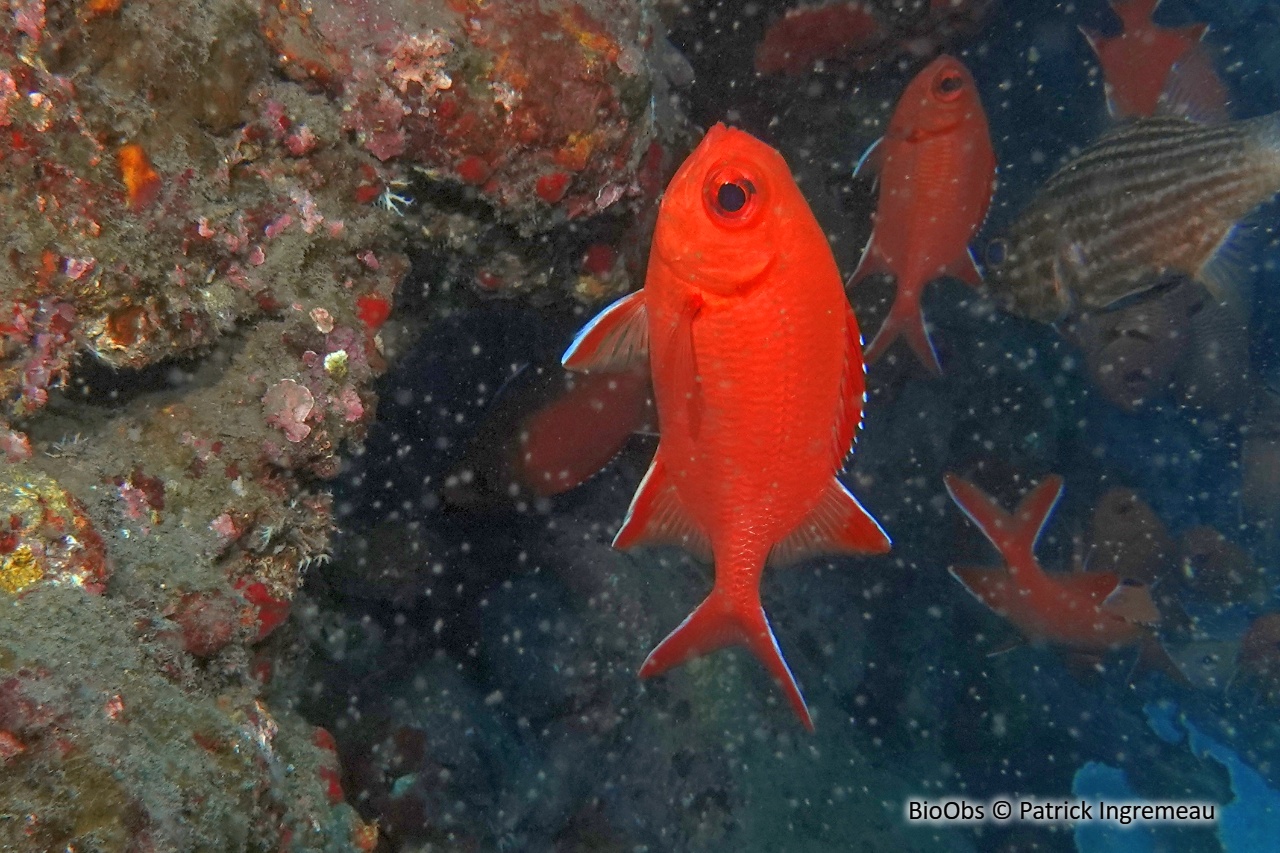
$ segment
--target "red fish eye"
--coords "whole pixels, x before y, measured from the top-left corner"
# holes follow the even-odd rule
[[[943,101],[952,101],[959,97],[965,85],[962,75],[954,70],[945,70],[934,80],[934,94]]]
[[[704,203],[709,212],[726,224],[746,221],[758,207],[757,202],[758,193],[755,183],[740,171],[731,167],[723,167],[712,172],[708,178],[704,188]]]

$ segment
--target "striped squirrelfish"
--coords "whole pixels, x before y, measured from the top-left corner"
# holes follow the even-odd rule
[[[900,97],[885,134],[860,160],[858,172],[869,166],[880,168],[879,192],[873,233],[850,285],[876,274],[892,274],[896,279],[896,295],[886,319],[866,350],[867,361],[875,362],[897,338],[903,335],[922,363],[938,376],[942,371],[924,324],[920,299],[927,283],[949,273],[976,287],[982,279],[969,252],[969,243],[984,221],[993,194],[996,166],[987,121],[971,75],[961,62],[944,54],[920,71]]]
[[[797,716],[809,730],[813,724],[796,681],[783,658],[761,604],[759,584],[764,568],[819,553],[885,553],[890,539],[837,478],[861,421],[865,387],[860,332],[826,239],[779,153],[746,133],[717,124],[675,174],[661,201],[644,287],[610,306],[584,329],[562,359],[573,370],[618,370],[646,360],[650,367],[660,432],[659,447],[614,541],[615,548],[674,543],[715,566],[712,592],[643,662],[640,677],[655,676],[694,657],[733,644],[747,645],[781,686]]]
[[[1280,191],[1280,112],[1261,117],[1212,126],[1172,117],[1137,120],[1108,133],[1053,175],[1005,235],[987,245],[987,283],[993,294],[1013,312],[1043,322],[1057,322],[1072,312],[1102,309],[1179,275],[1200,281],[1220,302],[1228,299],[1240,278],[1239,249],[1232,245],[1240,219]]]

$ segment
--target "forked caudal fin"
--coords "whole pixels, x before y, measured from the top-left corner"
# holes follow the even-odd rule
[[[1049,475],[1023,498],[1014,513],[1009,513],[978,487],[954,474],[946,474],[944,480],[947,490],[955,502],[998,550],[1007,564],[1016,569],[1030,568],[1034,562],[1034,547],[1062,492],[1063,480],[1059,475]]]
[[[814,727],[802,694],[782,654],[758,598],[753,604],[741,605],[717,588],[673,631],[651,652],[638,671],[641,678],[656,676],[691,659],[731,645],[746,645],[765,667],[782,689],[797,716],[808,731],[812,732]]]

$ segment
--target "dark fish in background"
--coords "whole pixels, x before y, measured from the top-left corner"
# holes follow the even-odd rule
[[[991,292],[1013,312],[1043,322],[1055,322],[1072,313],[1106,308],[1121,299],[1145,291],[1177,273],[1196,279],[1221,301],[1234,291],[1247,265],[1241,262],[1237,234],[1239,220],[1280,191],[1280,112],[1253,119],[1210,126],[1175,117],[1137,120],[1108,133],[1053,175],[1005,235],[987,246],[987,281]]]

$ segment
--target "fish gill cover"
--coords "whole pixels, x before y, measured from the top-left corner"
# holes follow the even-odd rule
[[[6,251],[0,265],[0,850],[1072,850],[1106,827],[1020,821],[909,822],[907,801],[1086,798],[1087,766],[1141,800],[1216,803],[1218,822],[1127,831],[1189,850],[1236,850],[1274,814],[1280,693],[1280,423],[1274,118],[1280,107],[1280,9],[1273,2],[957,0],[626,0],[214,0],[6,0],[0,4],[0,179]],[[648,370],[649,347],[676,354],[700,436],[773,435],[797,400],[832,400],[821,453],[849,451],[849,363],[715,373],[785,336],[788,314],[733,331],[713,290],[668,329],[614,337],[627,372],[565,372],[560,355],[602,308],[645,287],[662,190],[709,128],[724,121],[779,152],[842,277],[857,271],[872,235],[892,234],[922,269],[868,263],[844,293],[868,342],[907,290],[915,353],[886,333],[868,368],[856,452],[824,495],[855,498],[894,543],[888,555],[841,556],[824,509],[758,575],[759,599],[816,730],[808,735],[751,653],[713,653],[641,682],[641,661],[713,588],[701,530],[663,515],[668,545],[622,553],[610,548],[672,416]],[[749,174],[711,170],[693,209],[741,229],[762,189]],[[699,376],[776,402],[746,411],[756,429],[733,430]],[[739,472],[692,443],[709,495]],[[907,203],[914,187],[966,187],[959,207]],[[966,136],[938,118],[964,82]],[[797,450],[780,428],[752,470]],[[1004,601],[993,591],[1038,582],[1031,563],[1054,585]],[[1057,504],[1019,507],[1061,477]],[[1181,716],[1160,727],[1145,709],[1176,704]],[[1097,642],[1102,623],[1135,642]],[[893,116],[912,119],[895,145]]]

